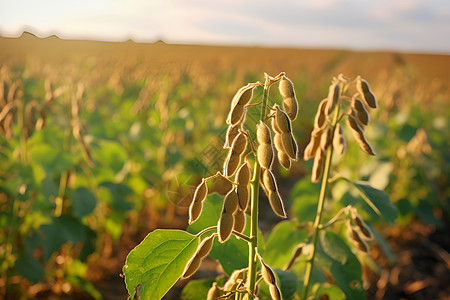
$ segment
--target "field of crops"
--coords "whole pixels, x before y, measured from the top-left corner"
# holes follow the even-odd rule
[[[220,170],[227,153],[222,147],[227,128],[225,123],[233,94],[249,82],[264,81],[264,71],[272,76],[284,71],[294,83],[299,105],[299,114],[292,127],[302,153],[309,140],[319,102],[327,96],[331,79],[341,73],[351,78],[360,75],[367,79],[378,98],[379,108],[371,114],[371,121],[366,133],[378,155],[369,158],[355,145],[349,145],[346,153],[335,162],[340,174],[355,180],[364,180],[387,194],[399,213],[395,220],[382,221],[368,211],[365,216],[376,230],[377,238],[363,264],[364,284],[369,299],[381,298],[442,299],[450,296],[449,222],[450,210],[450,56],[385,52],[357,52],[342,50],[170,45],[160,42],[150,44],[65,41],[54,37],[39,39],[27,33],[18,39],[0,38],[0,299],[124,299],[127,294],[121,275],[126,256],[149,232],[157,228],[187,228],[188,207],[195,188],[201,179]],[[275,164],[274,169],[290,220],[312,221],[317,199],[310,196],[319,186],[310,182],[312,162],[298,160],[288,173]],[[260,210],[262,234],[270,233],[280,220],[262,200]],[[330,194],[344,206],[355,201],[353,193],[336,184]],[[202,269],[207,277],[218,270],[214,260],[209,260]],[[177,299],[180,288],[188,281],[181,281],[174,287],[172,299]],[[255,88],[255,98],[261,97],[262,89]],[[276,99],[277,95],[271,93],[268,99]]]

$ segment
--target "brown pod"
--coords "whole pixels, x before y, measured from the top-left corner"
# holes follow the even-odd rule
[[[223,243],[224,242],[229,238],[232,232],[234,225],[234,215],[230,214],[225,211],[223,211],[218,222],[218,229],[217,227],[219,238],[219,242]]]
[[[240,166],[236,174],[236,183],[238,183],[240,185],[248,185],[251,179],[251,173],[250,166],[247,160]]]
[[[196,272],[200,265],[202,261],[203,260],[195,255],[188,263],[186,267],[182,276],[184,278],[190,277],[192,275]]]
[[[298,149],[297,144],[294,138],[291,133],[282,133],[281,136],[282,143],[286,154],[292,159],[295,160],[297,160],[297,151]]]
[[[212,235],[206,238],[201,242],[195,255],[200,258],[202,258],[208,255],[212,248],[215,236],[216,236],[216,234],[212,234]]]
[[[324,151],[331,145],[333,136],[332,135],[332,128],[327,126],[328,127],[324,128],[321,136],[320,144],[320,148]]]
[[[286,218],[287,216],[284,207],[284,205],[278,192],[278,190],[274,191],[269,191],[269,196],[268,194],[269,202],[274,212],[279,216],[283,218]]]
[[[370,120],[369,114],[366,108],[361,100],[357,98],[353,98],[352,105],[352,107],[354,111],[358,121],[363,125],[367,126]]]
[[[245,211],[247,208],[249,202],[250,196],[250,188],[248,184],[246,185],[239,184],[237,188],[237,193],[239,201],[239,205],[240,209]]]
[[[276,104],[275,105],[275,120],[277,129],[282,133],[290,133],[291,131],[291,121],[285,112]]]
[[[292,121],[296,119],[298,112],[298,104],[297,100],[294,95],[294,97],[284,98],[282,104],[283,108],[288,116]]]
[[[223,196],[224,196],[229,193],[229,192],[234,186],[229,179],[228,179],[223,175],[219,172],[217,172],[217,176],[214,178],[213,179],[213,191],[214,191]]]
[[[231,214],[233,214],[236,210],[238,207],[239,201],[237,193],[235,188],[234,188],[225,196],[223,206],[223,210],[228,213]]]
[[[326,107],[328,102],[328,98],[326,98],[322,100],[319,105],[318,110],[315,117],[314,127],[318,129],[322,127],[325,123],[327,118],[327,116],[325,112]]]
[[[240,154],[230,150],[229,154],[226,159],[224,163],[224,175],[227,177],[229,177],[233,175],[237,169],[240,163]]]
[[[269,169],[270,169],[273,161],[274,156],[273,149],[271,144],[260,144],[257,149],[257,155],[258,161],[262,168]]]
[[[285,76],[283,76],[279,82],[279,91],[283,98],[294,98],[295,96],[294,86],[291,80]]]
[[[291,166],[291,161],[289,156],[284,152],[278,151],[278,153],[277,154],[279,163],[287,170],[289,170]]]
[[[223,290],[226,291],[230,291],[235,290],[236,286],[237,288],[238,281],[240,281],[244,279],[245,271],[246,273],[247,268],[243,269],[237,270],[235,270],[231,275],[224,285]]]
[[[245,107],[239,104],[237,104],[233,106],[232,107],[227,118],[226,123],[229,125],[235,125],[239,123],[243,120],[245,113]]]
[[[264,169],[263,172],[262,177],[262,181],[264,186],[267,190],[267,192],[272,192],[277,191],[277,184],[274,176],[270,169]]]
[[[273,118],[271,122],[271,126],[272,128],[275,133],[275,134],[279,134],[282,133],[280,129],[280,127],[279,129],[275,120],[275,118]]]
[[[272,269],[267,265],[266,265],[261,257],[259,257],[259,258],[261,265],[261,270],[262,276],[265,282],[269,285],[275,285],[276,283],[276,278],[274,273]]]
[[[201,202],[202,201],[206,198],[208,191],[207,185],[206,184],[206,180],[203,178],[201,182],[197,187],[194,194],[193,199],[193,201]]]
[[[283,268],[285,270],[289,270],[294,264],[297,258],[302,254],[303,250],[303,248],[305,245],[306,244],[302,243],[298,245],[293,251],[289,261],[288,262]]]
[[[246,135],[241,132],[240,132],[233,141],[232,144],[231,149],[235,152],[239,154],[241,154],[245,149],[247,145],[247,140]]]
[[[372,108],[377,108],[377,101],[375,95],[373,94],[367,81],[358,76],[357,78],[356,87],[361,96],[367,105]]]
[[[250,83],[240,89],[236,94],[233,100],[233,102],[235,102],[242,106],[244,106],[248,104],[252,98],[253,94],[253,89],[254,91],[255,85]]]
[[[203,205],[201,201],[192,201],[189,207],[189,218],[188,223],[191,224],[197,220],[200,215],[202,211],[202,207]]]
[[[229,125],[229,126],[226,133],[226,137],[225,141],[224,148],[231,148],[233,142],[236,137],[239,133],[239,129],[243,129],[242,128],[241,124],[237,124],[235,125]]]
[[[217,300],[221,296],[221,292],[216,282],[215,283],[214,281],[212,286],[208,291],[207,296],[207,300]]]
[[[311,139],[304,151],[304,160],[306,161],[314,157],[315,157],[317,150],[319,149],[322,132],[323,131],[319,128],[314,128],[314,129],[311,134]]]
[[[257,125],[257,139],[260,144],[271,144],[271,135],[269,127],[263,122],[261,120]]]
[[[355,223],[360,232],[363,234],[363,238],[370,240],[374,237],[373,236],[372,232],[368,226],[361,217],[357,213],[353,213],[352,216]]]
[[[326,113],[326,115],[330,115],[334,109],[335,108],[340,96],[340,86],[339,82],[336,82],[329,87],[328,99],[325,111]]]
[[[371,146],[366,139],[365,136],[363,129],[359,126],[358,122],[354,116],[352,115],[347,115],[347,123],[351,129],[353,134],[353,135],[357,141],[361,149],[368,154],[373,156],[376,154],[375,153]]]
[[[244,211],[240,209],[237,209],[234,214],[234,225],[233,230],[237,231],[237,232],[241,233],[244,231],[246,223],[246,216]]]
[[[283,136],[279,133],[275,133],[274,138],[274,144],[277,151],[285,152],[281,136]]]
[[[322,150],[318,150],[315,156],[312,172],[311,181],[313,182],[317,182],[322,172],[322,169],[324,161],[324,153]]]
[[[271,296],[272,300],[281,300],[281,294],[279,288],[275,284],[273,285],[269,285],[269,292]]]
[[[345,138],[343,132],[342,126],[338,123],[336,126],[335,131],[334,129],[333,144],[334,150],[341,155],[345,152],[346,147],[346,143]]]
[[[362,239],[357,231],[350,226],[348,228],[348,232],[349,236],[352,240],[359,250],[364,252],[369,253],[370,250],[366,242]]]

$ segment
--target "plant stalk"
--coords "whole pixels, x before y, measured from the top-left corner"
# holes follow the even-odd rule
[[[327,150],[326,158],[323,175],[322,176],[321,191],[320,189],[319,200],[316,215],[313,226],[314,226],[314,233],[312,239],[312,252],[310,257],[306,264],[306,268],[304,280],[304,286],[301,300],[306,300],[308,295],[308,291],[311,284],[311,280],[317,246],[318,237],[321,226],[321,221],[323,209],[325,201],[326,192],[327,192],[328,181],[333,152],[333,145],[331,144]],[[332,125],[332,136],[334,136],[334,132],[338,118],[339,110],[339,106],[337,106],[335,110]]]
[[[256,153],[255,154],[254,173],[251,182],[250,181],[251,187],[250,209],[251,213],[250,234],[250,238],[248,243],[249,247],[248,277],[247,282],[247,287],[251,293],[249,294],[254,294],[255,290],[257,261],[256,252],[257,254],[257,243],[258,221],[258,210],[259,188],[259,183],[261,168],[258,162],[258,159]],[[271,81],[268,75],[266,74],[265,82],[264,86],[263,97],[261,107],[261,111],[260,120],[264,121],[265,117],[265,113],[266,107]]]

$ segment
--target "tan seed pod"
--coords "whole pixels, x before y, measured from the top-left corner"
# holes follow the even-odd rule
[[[279,216],[283,218],[286,218],[287,216],[284,207],[284,205],[279,194],[277,190],[275,191],[269,191],[269,196],[268,194],[269,202],[274,212]]]
[[[259,258],[261,265],[261,271],[263,279],[268,285],[275,285],[276,283],[276,279],[275,275],[273,271],[269,266],[264,263],[263,259],[259,256]]]
[[[352,104],[352,108],[353,108],[358,121],[363,125],[367,126],[370,120],[369,114],[366,108],[361,100],[357,98],[353,98]]]
[[[239,133],[239,129],[243,129],[242,128],[241,124],[237,124],[235,125],[230,125],[227,130],[226,134],[225,145],[224,143],[224,148],[231,148],[233,142],[236,137]]]
[[[204,239],[200,244],[195,255],[200,258],[203,258],[208,255],[212,248],[215,236],[216,236],[216,234],[212,234],[212,235]]]
[[[214,178],[213,179],[213,191],[214,191],[223,196],[224,196],[229,193],[229,192],[234,186],[229,179],[228,179],[223,175],[219,172],[218,172],[216,177]]]
[[[228,213],[225,211],[223,211],[218,222],[218,229],[217,227],[219,238],[219,242],[223,243],[228,240],[232,232],[234,225],[234,217],[232,214]]]
[[[200,215],[201,214],[203,205],[201,201],[192,201],[189,207],[189,218],[188,223],[191,224],[197,220]]]
[[[335,108],[340,96],[340,86],[339,82],[336,82],[329,87],[328,102],[327,100],[326,110],[325,108],[326,115],[330,115],[333,112],[334,108]]]
[[[324,151],[331,145],[333,136],[332,135],[332,128],[327,126],[327,127],[323,129],[323,132],[321,136],[320,144],[320,148]]]
[[[279,288],[278,289],[277,285],[269,285],[269,292],[271,296],[272,300],[281,300],[281,294]]]
[[[298,245],[293,251],[289,261],[283,268],[285,270],[289,270],[294,264],[297,258],[302,254],[303,250],[303,248],[305,245],[306,244],[302,243]]]
[[[291,166],[291,161],[289,156],[284,152],[278,151],[278,153],[277,154],[279,163],[287,170],[289,170]]]
[[[251,173],[250,166],[247,160],[239,167],[239,168],[236,174],[236,182],[240,185],[248,185],[251,179]]]
[[[233,214],[236,210],[238,207],[239,201],[238,196],[236,190],[236,188],[234,188],[225,196],[223,206],[223,210],[228,213],[231,214]]]
[[[354,219],[355,224],[361,233],[362,233],[363,237],[364,238],[369,240],[373,239],[373,235],[372,232],[368,226],[361,217],[357,213],[353,213],[352,215],[353,221]]]
[[[356,230],[350,226],[348,228],[348,232],[349,236],[354,243],[360,251],[367,253],[369,253],[370,250],[365,240],[362,239],[359,234],[357,230]]]
[[[237,193],[239,201],[239,206],[241,210],[245,211],[247,208],[249,202],[250,196],[250,188],[248,184],[246,185],[239,184],[237,188]]]
[[[319,149],[322,132],[323,131],[319,128],[314,128],[314,129],[311,134],[311,139],[304,151],[304,160],[306,161],[314,157],[315,157],[317,150]]]
[[[224,175],[227,177],[229,177],[233,175],[238,167],[240,163],[240,154],[235,152],[232,150],[230,150],[229,154],[226,159],[224,163]]]
[[[200,265],[202,261],[202,259],[196,256],[194,256],[188,263],[186,267],[182,276],[183,278],[187,278],[194,274],[196,272]]]
[[[233,104],[238,104],[242,106],[243,106],[247,105],[250,101],[253,95],[253,91],[256,86],[255,84],[250,83],[245,86],[241,87],[237,92],[233,98],[232,103]]]
[[[273,149],[271,144],[260,144],[257,149],[257,155],[258,161],[262,168],[269,169],[270,169],[273,161],[274,156]]]
[[[373,156],[376,154],[375,153],[368,141],[367,141],[365,137],[364,130],[359,126],[358,122],[354,116],[352,115],[347,115],[347,123],[351,129],[353,134],[353,135],[357,141],[361,149],[368,154]]]
[[[325,113],[325,109],[327,105],[328,101],[328,98],[324,98],[320,103],[315,117],[314,127],[318,129],[322,127],[326,122],[327,116]]]
[[[237,286],[238,282],[244,279],[245,272],[247,271],[247,267],[243,269],[237,270],[233,271],[233,272],[227,281],[224,285],[223,290],[226,291],[234,291]]]
[[[221,296],[221,292],[216,282],[213,282],[213,284],[211,288],[209,290],[207,296],[207,300],[217,300]]]
[[[356,80],[356,87],[361,96],[367,105],[372,108],[377,108],[377,101],[375,96],[371,90],[369,85],[367,81],[358,76]]]
[[[277,151],[285,152],[282,140],[281,135],[280,133],[275,133],[274,138],[274,145]]]
[[[287,114],[288,116],[292,121],[296,119],[298,112],[298,103],[296,97],[290,97],[288,98],[284,98],[282,104],[283,108]]]
[[[239,123],[243,120],[245,113],[245,107],[239,104],[233,105],[229,113],[226,123],[229,125],[235,125]]]
[[[291,121],[285,112],[284,112],[276,103],[274,107],[275,109],[275,120],[277,129],[282,133],[290,133],[291,131]]]
[[[262,173],[262,182],[264,186],[267,190],[267,192],[276,192],[277,190],[277,184],[274,176],[270,169],[264,169]]]
[[[1,109],[0,114],[0,122],[2,122],[10,112],[11,111],[12,111],[14,107],[14,103],[13,102],[9,102]]]
[[[257,125],[257,139],[260,144],[270,144],[271,142],[271,135],[269,127],[263,122],[261,120]]]
[[[281,136],[282,143],[286,154],[292,159],[295,160],[297,160],[297,153],[298,147],[296,142],[294,138],[291,133],[282,133]]]
[[[334,133],[333,142],[333,146],[336,152],[340,154],[341,156],[345,151],[346,147],[346,143],[345,138],[343,132],[342,126],[338,123],[336,126]]]
[[[204,200],[206,197],[208,192],[208,188],[206,184],[206,180],[204,179],[202,179],[201,183],[198,185],[194,193],[193,200],[194,201],[200,202]]]
[[[246,135],[241,132],[240,132],[233,141],[231,148],[233,151],[239,154],[241,154],[245,149],[247,145],[247,140]]]
[[[246,216],[244,211],[240,209],[237,209],[234,214],[234,225],[233,230],[234,230],[241,233],[244,231],[246,223]]]
[[[285,76],[283,76],[279,82],[279,91],[283,98],[291,98],[295,97],[294,85],[293,84],[291,80]]]
[[[317,182],[322,172],[322,169],[324,161],[324,153],[322,150],[318,150],[315,156],[312,172],[311,181],[313,182]]]
[[[271,126],[272,128],[275,133],[275,134],[279,134],[282,133],[279,127],[278,127],[276,122],[274,118],[273,118],[271,122]]]

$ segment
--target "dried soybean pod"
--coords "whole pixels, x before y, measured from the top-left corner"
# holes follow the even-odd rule
[[[200,215],[202,211],[202,207],[203,205],[201,201],[192,201],[189,208],[189,218],[188,223],[191,224],[197,220]]]
[[[297,258],[302,254],[303,250],[303,248],[305,245],[304,243],[300,243],[293,251],[291,257],[289,261],[283,268],[285,270],[289,270],[294,264]]]
[[[246,185],[249,183],[251,179],[251,175],[250,166],[247,160],[245,160],[245,161],[238,170],[236,174],[236,182],[240,185]]]
[[[296,119],[298,112],[298,103],[296,98],[295,97],[292,97],[288,98],[284,98],[282,104],[283,108],[287,114],[288,116],[292,121]]]
[[[361,217],[357,213],[353,212],[352,217],[357,227],[363,235],[363,237],[369,240],[370,240],[374,237],[373,236],[372,232],[368,226]]]
[[[250,196],[250,188],[248,184],[246,185],[239,184],[237,188],[237,193],[239,201],[239,205],[240,209],[245,211],[247,208],[249,202]]]
[[[207,256],[212,248],[214,239],[216,235],[215,233],[210,236],[206,238],[201,242],[195,255],[200,258]]]
[[[224,148],[231,148],[233,142],[236,137],[239,133],[239,129],[243,128],[242,127],[241,124],[236,124],[234,125],[229,125],[229,126],[226,133],[226,138],[224,146]]]
[[[260,255],[259,258],[261,265],[261,270],[262,276],[265,282],[269,285],[274,285],[276,284],[276,280],[275,275],[273,271],[269,266],[264,263],[264,262]]]
[[[229,192],[234,186],[229,179],[228,179],[223,175],[219,172],[217,172],[216,176],[213,180],[213,190],[219,194],[223,196],[224,196],[229,193]]]
[[[248,84],[240,89],[236,95],[238,95],[235,100],[239,105],[244,106],[248,104],[252,98],[253,94],[253,91],[255,87],[255,85],[251,83]]]
[[[234,217],[232,214],[225,212],[227,211],[222,211],[222,213],[219,219],[218,224],[218,229],[217,227],[219,238],[219,242],[223,243],[224,242],[229,238],[232,232],[234,225]]]
[[[328,126],[327,127],[323,129],[323,132],[321,136],[320,144],[320,148],[324,151],[326,151],[326,150],[331,143],[332,141],[333,136],[332,135],[332,128]]]
[[[336,82],[329,87],[328,99],[325,111],[326,113],[326,115],[330,115],[334,109],[339,99],[340,95],[340,86],[339,82]]]
[[[323,131],[319,128],[314,128],[314,129],[311,134],[311,139],[304,151],[304,160],[306,161],[312,158],[316,155],[317,150],[319,149],[322,132]]]
[[[283,218],[286,218],[287,216],[284,207],[284,205],[278,192],[278,190],[274,191],[269,191],[269,195],[268,196],[270,205],[271,205],[273,211],[279,216]]]
[[[349,236],[352,240],[359,250],[364,252],[369,253],[369,248],[366,242],[362,239],[357,231],[350,226],[348,226],[348,232]]]
[[[223,288],[224,291],[230,291],[235,289],[239,280],[243,280],[244,278],[244,274],[247,269],[248,268],[244,268],[244,269],[237,270],[233,271],[233,272],[225,284]]]
[[[229,177],[233,175],[238,167],[240,163],[240,154],[230,150],[229,154],[226,159],[224,163],[224,175],[227,177]]]
[[[285,152],[281,136],[281,133],[275,133],[274,138],[274,144],[277,151]]]
[[[361,96],[367,105],[372,108],[377,108],[377,102],[376,98],[372,92],[369,85],[367,81],[363,79],[358,75],[356,79],[356,87]]]
[[[239,104],[235,104],[237,105],[233,106],[229,113],[229,115],[227,119],[227,124],[230,125],[234,125],[239,123],[243,120],[245,113],[245,107]]]
[[[352,103],[352,108],[354,109],[357,119],[362,125],[366,125],[367,126],[370,120],[369,114],[366,108],[361,100],[357,98],[353,98]]]
[[[186,267],[182,276],[184,278],[190,277],[192,275],[196,272],[199,267],[201,263],[202,259],[196,256],[194,256],[188,263]]]
[[[278,160],[283,167],[287,170],[289,170],[291,166],[291,161],[289,156],[284,152],[278,151],[277,156],[278,156]]]
[[[279,82],[279,91],[283,98],[290,98],[295,97],[295,95],[294,86],[292,82],[288,77],[284,76],[283,76]]]
[[[262,176],[263,176],[262,181],[264,186],[267,190],[269,192],[277,191],[277,184],[275,180],[275,178],[272,172],[268,169],[264,169],[263,172]]]
[[[212,287],[208,290],[207,299],[208,300],[216,300],[221,296],[221,292],[216,282],[213,282],[213,283]]]
[[[357,141],[361,149],[368,154],[373,156],[376,154],[375,153],[371,146],[366,139],[365,136],[363,129],[359,126],[358,122],[354,116],[350,114],[351,115],[347,115],[347,123],[351,129],[353,134],[353,135]]]
[[[203,178],[201,182],[197,187],[194,193],[193,200],[194,201],[200,202],[204,200],[206,198],[208,191],[207,185],[206,184],[206,180]]]
[[[313,166],[312,173],[311,181],[313,182],[317,182],[322,172],[322,168],[324,160],[324,153],[320,148],[316,153]]]
[[[233,214],[236,210],[238,207],[239,200],[238,197],[236,190],[236,188],[234,188],[225,196],[223,205],[223,209],[226,213]]]
[[[277,285],[273,284],[275,285],[269,285],[269,292],[273,300],[281,300],[281,294],[279,289]]]
[[[257,149],[257,155],[258,161],[262,168],[269,169],[270,169],[273,162],[274,153],[273,152],[273,148],[271,144],[260,144]]]
[[[277,129],[282,133],[290,133],[291,131],[291,122],[289,118],[285,112],[284,112],[276,103],[274,107],[275,109],[275,120]]]
[[[341,154],[341,156],[344,152],[346,148],[346,144],[345,139],[343,132],[342,126],[338,123],[334,131],[333,144],[333,146],[337,153]]]
[[[261,120],[257,125],[257,139],[260,144],[270,144],[271,142],[271,135],[269,127],[263,122]]]
[[[235,152],[239,154],[241,154],[245,149],[247,145],[247,139],[245,134],[241,132],[240,132],[233,141],[232,144],[231,149]]]
[[[246,222],[246,218],[245,213],[243,210],[239,209],[237,209],[234,214],[234,225],[233,230],[242,233],[245,228]]]
[[[273,119],[272,117],[271,126],[272,128],[275,133],[276,134],[280,134],[282,133],[280,129],[280,127],[279,129],[276,122],[274,117]]]
[[[292,159],[295,160],[297,160],[297,152],[298,148],[296,142],[291,133],[282,133],[281,136],[282,143],[286,154]]]
[[[325,109],[327,105],[328,101],[328,98],[326,98],[322,100],[319,105],[318,110],[315,117],[314,127],[318,129],[322,127],[325,124],[327,116],[325,113]]]

